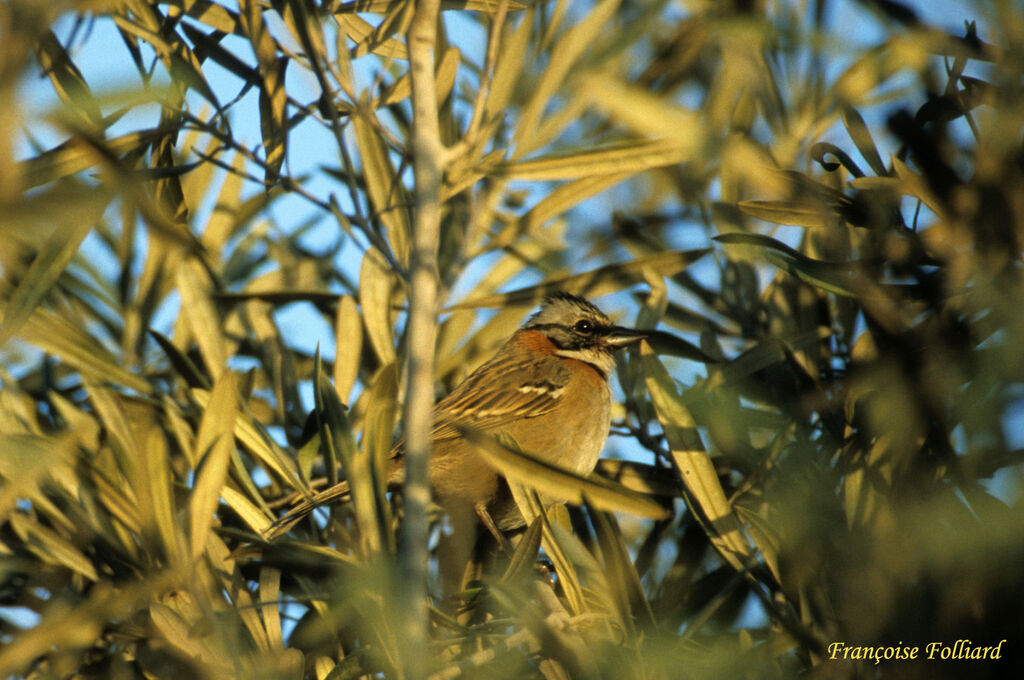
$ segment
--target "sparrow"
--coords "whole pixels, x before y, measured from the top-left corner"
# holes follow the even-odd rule
[[[562,292],[545,297],[540,307],[491,358],[477,368],[434,408],[429,475],[435,501],[447,511],[455,528],[478,520],[497,538],[524,525],[524,519],[503,477],[482,457],[466,435],[468,431],[493,437],[508,436],[523,450],[548,463],[585,477],[593,471],[609,434],[611,418],[611,393],[608,381],[617,351],[646,337],[643,333],[616,325],[593,304],[580,296]],[[271,536],[279,534],[319,504],[347,495],[348,483],[342,481],[295,506],[271,529]],[[397,488],[404,479],[404,453],[401,440],[392,450],[387,469],[388,487]]]

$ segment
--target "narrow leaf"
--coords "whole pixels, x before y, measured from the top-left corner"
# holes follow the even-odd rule
[[[220,316],[213,302],[209,275],[196,258],[188,258],[179,262],[177,269],[176,284],[182,299],[181,317],[188,325],[198,345],[209,374],[216,379],[226,370],[228,352],[221,329]]]
[[[226,479],[229,460],[234,444],[233,424],[236,417],[238,395],[233,373],[226,371],[216,381],[208,403],[203,413],[196,442],[195,455],[200,462],[196,471],[194,487],[189,501],[190,553],[192,559],[197,559],[206,549],[207,539]]]
[[[36,307],[43,299],[70,263],[87,234],[91,231],[111,196],[106,193],[106,199],[93,206],[94,211],[78,215],[76,219],[67,221],[65,230],[59,230],[37,255],[19,283],[11,294],[3,311],[2,323],[0,323],[0,347],[16,334],[29,318]]]
[[[472,443],[479,454],[505,478],[519,483],[555,499],[582,504],[584,496],[597,507],[603,510],[625,512],[648,518],[663,519],[670,513],[657,502],[616,483],[594,476],[586,478],[548,462],[531,453],[517,450],[511,445],[507,445],[474,430],[466,429],[461,432]]]
[[[395,361],[396,355],[392,333],[391,314],[391,294],[393,282],[392,275],[383,257],[377,250],[370,248],[364,255],[360,271],[359,290],[359,299],[363,320],[370,343],[382,364],[389,364]]]
[[[842,120],[850,136],[864,159],[875,173],[879,176],[886,176],[888,173],[878,151],[877,147],[863,118],[857,110],[849,105],[842,109]]]
[[[669,252],[637,259],[623,263],[606,265],[584,273],[555,279],[540,284],[502,293],[473,298],[451,306],[451,309],[486,307],[501,308],[512,305],[526,306],[538,303],[545,295],[563,291],[595,297],[618,291],[645,280],[645,271],[657,276],[673,276],[710,252],[710,248],[696,250]]]
[[[634,174],[650,169],[681,163],[689,159],[691,152],[686,146],[664,141],[656,141],[624,145],[619,145],[567,154],[555,154],[524,161],[513,161],[498,163],[489,173],[495,177],[509,179],[538,181],[569,180],[598,175],[610,175],[618,173]]]
[[[641,343],[641,358],[648,390],[683,483],[689,493],[689,501],[695,504],[710,526],[709,536],[721,555],[737,570],[743,570],[750,566],[751,550],[742,534],[741,527],[730,505],[691,416],[681,402],[673,380],[647,343]]]

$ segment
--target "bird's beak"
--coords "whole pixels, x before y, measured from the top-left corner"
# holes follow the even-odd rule
[[[617,349],[633,344],[647,337],[646,333],[614,325],[603,339],[603,343],[608,346]]]

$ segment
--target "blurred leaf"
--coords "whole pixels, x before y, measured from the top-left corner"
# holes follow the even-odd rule
[[[334,328],[336,344],[332,378],[339,398],[343,404],[347,404],[359,374],[359,369],[362,362],[362,344],[363,340],[362,321],[354,299],[347,294],[339,298]]]
[[[909,195],[918,199],[937,215],[945,216],[944,206],[931,190],[924,179],[908,167],[904,162],[897,158],[892,159],[895,173],[901,182],[901,193]]]
[[[585,273],[555,279],[536,286],[531,286],[504,293],[469,299],[451,306],[452,309],[485,307],[501,308],[514,305],[529,306],[540,302],[544,296],[561,291],[596,297],[621,290],[644,280],[645,272],[661,276],[672,276],[709,253],[709,249],[665,253],[633,260],[628,262],[603,266]]]
[[[614,515],[594,509],[591,515],[603,559],[603,565],[620,611],[620,619],[629,625],[635,616],[644,629],[655,624],[654,615],[643,589],[639,576],[632,561],[624,538]],[[631,630],[629,635],[635,635],[635,630]]]
[[[682,481],[689,493],[688,502],[692,502],[709,524],[709,537],[725,560],[737,570],[743,571],[752,566],[752,551],[743,536],[742,529],[733,512],[691,416],[681,402],[674,382],[645,342],[640,349],[647,387]]]
[[[663,141],[655,141],[613,146],[567,154],[550,155],[523,161],[511,161],[498,163],[489,170],[489,175],[496,178],[537,181],[568,180],[599,175],[609,175],[625,173],[633,174],[652,169],[684,162],[691,153],[687,148]]]
[[[19,513],[13,513],[9,518],[11,528],[26,548],[38,556],[44,563],[66,567],[92,581],[99,581],[99,576],[90,561],[70,542],[53,531],[40,525],[28,517]]]
[[[361,543],[366,557],[377,554],[386,549],[389,554],[394,552],[394,534],[391,530],[390,507],[385,496],[387,478],[385,468],[391,451],[398,400],[398,368],[395,362],[382,367],[369,386],[370,398],[365,420],[365,432],[361,448],[353,450],[348,473],[352,488],[353,503],[360,530]],[[337,400],[336,392],[332,389],[324,393]]]
[[[91,647],[105,622],[122,619],[135,611],[139,601],[146,601],[155,593],[161,592],[170,587],[176,577],[172,573],[154,575],[143,581],[132,581],[117,587],[106,581],[101,582],[89,591],[83,601],[70,607],[62,599],[51,602],[43,609],[40,623],[16,636],[14,643],[0,647],[0,675],[6,676],[19,672],[32,662],[55,648],[59,650],[79,650]]]
[[[221,323],[219,315],[212,301],[209,277],[207,272],[196,259],[185,259],[178,264],[176,275],[177,288],[182,298],[182,312],[181,319],[187,323],[198,344],[209,374],[215,379],[219,378],[227,367],[228,350],[220,330]]]
[[[75,135],[65,142],[32,158],[22,162],[23,183],[26,188],[38,186],[60,178],[76,174],[100,163],[101,156],[94,144],[81,135]],[[116,156],[149,144],[174,130],[171,126],[160,126],[152,129],[132,132],[104,141],[102,147],[108,153]]]
[[[411,226],[408,209],[411,202],[390,161],[387,146],[367,114],[355,116],[352,123],[360,152],[367,189],[376,217],[386,229],[386,233],[392,252],[399,262],[407,265],[409,256],[409,242]]]
[[[608,480],[593,476],[586,478],[547,462],[533,454],[508,446],[474,430],[466,429],[462,434],[473,444],[480,455],[506,478],[555,498],[579,505],[583,502],[584,497],[597,508],[604,510],[626,512],[644,517],[659,519],[666,517],[669,513],[663,506],[649,498]]]
[[[659,140],[676,151],[679,158],[675,163],[696,156],[700,148],[710,136],[699,112],[681,107],[649,93],[646,89],[635,87],[606,72],[594,72],[580,78],[576,94],[592,106],[598,108],[619,124],[638,135]]]
[[[227,370],[216,380],[207,405],[204,411],[196,441],[195,457],[199,462],[195,476],[195,482],[189,502],[190,554],[194,561],[205,551],[207,539],[226,479],[229,460],[234,446],[233,426],[237,410],[237,389],[233,374]]]
[[[533,572],[540,549],[543,533],[542,518],[538,516],[533,521],[529,522],[526,530],[520,539],[502,577],[502,581],[514,583],[524,578]]]
[[[522,219],[526,230],[530,231],[542,225],[549,220],[563,214],[580,203],[611,188],[627,180],[632,173],[624,173],[590,176],[568,182],[551,191],[548,195],[536,204]]]
[[[843,107],[842,114],[843,123],[862,156],[877,176],[884,176],[888,174],[869,129],[860,113],[854,107]]]
[[[566,32],[554,47],[547,66],[523,107],[513,140],[516,156],[521,157],[535,150],[534,136],[540,125],[542,116],[556,92],[578,60],[592,43],[598,33],[611,18],[619,5],[619,0],[600,0],[586,17]],[[604,172],[614,172],[616,168],[610,168]]]
[[[84,215],[80,214],[75,222],[67,224],[67,229],[62,233],[55,233],[53,238],[36,256],[28,270],[8,299],[0,326],[0,346],[17,334],[74,257],[84,239],[93,228],[106,206],[106,201],[100,200],[90,208],[94,209]],[[109,201],[110,195],[104,193],[104,197]]]
[[[811,285],[836,294],[851,297],[862,297],[870,293],[862,283],[862,278],[858,274],[854,263],[838,263],[815,260],[808,257],[777,240],[761,234],[729,233],[713,237],[717,241],[727,245],[747,247],[752,246],[760,250],[767,261]]]
[[[364,254],[360,271],[359,299],[363,322],[371,344],[381,364],[387,365],[394,362],[396,358],[392,333],[391,312],[392,275],[384,259],[379,252],[372,248]]]

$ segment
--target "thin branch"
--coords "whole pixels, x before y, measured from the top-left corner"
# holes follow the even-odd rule
[[[404,492],[405,514],[400,549],[404,606],[405,669],[410,676],[421,677],[426,674],[421,654],[427,647],[429,604],[427,592],[428,562],[428,534],[427,507],[430,501],[428,469],[432,425],[434,358],[438,296],[437,254],[439,242],[441,206],[440,201],[446,150],[441,140],[434,72],[434,56],[440,0],[417,0],[407,36],[413,109],[412,146],[415,208],[410,278],[411,289],[407,336],[409,349],[407,364],[408,385],[405,403],[406,475]]]
[[[496,14],[492,17],[491,26],[484,66],[480,75],[480,81],[474,104],[472,117],[464,137],[452,150],[455,156],[468,152],[476,144],[483,119],[494,71],[508,7],[508,0],[500,0]]]

